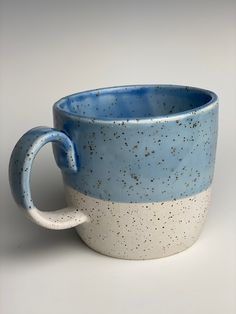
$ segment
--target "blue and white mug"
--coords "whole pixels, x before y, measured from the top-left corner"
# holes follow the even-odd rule
[[[138,85],[107,88],[83,92],[62,98],[53,106],[54,128],[42,127],[34,128],[23,135],[16,145],[12,153],[9,170],[10,184],[15,201],[35,223],[49,229],[63,229],[75,227],[82,240],[92,249],[109,256],[127,259],[148,259],[162,257],[177,253],[191,246],[198,238],[205,220],[209,203],[214,168],[218,123],[218,98],[213,92],[197,88],[171,85]],[[33,161],[40,148],[48,142],[53,142],[55,160],[62,172],[68,208],[50,212],[41,211],[34,206],[30,188],[30,174]]]

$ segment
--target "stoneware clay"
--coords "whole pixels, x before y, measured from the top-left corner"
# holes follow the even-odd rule
[[[113,87],[83,92],[62,98],[53,106],[54,128],[42,127],[34,128],[23,135],[14,148],[10,161],[9,174],[12,193],[17,203],[36,224],[51,229],[64,229],[75,227],[82,240],[91,248],[103,254],[123,259],[148,259],[164,257],[184,250],[189,247],[198,239],[205,220],[209,203],[214,167],[217,137],[218,115],[218,98],[213,92],[197,88],[171,85],[138,85],[134,86]],[[30,189],[30,174],[34,158],[43,145],[52,142],[56,162],[62,173],[68,207],[50,212],[37,210],[33,202]]]

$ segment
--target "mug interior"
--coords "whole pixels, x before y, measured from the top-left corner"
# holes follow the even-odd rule
[[[174,114],[180,114],[189,111],[195,110],[208,105],[214,101],[217,95],[209,91],[197,88],[171,85],[137,85],[135,86],[129,86],[105,88],[90,91],[82,92],[63,98],[55,104],[56,108],[66,113],[82,117],[108,120],[121,119],[134,119],[151,118],[164,116],[168,116]]]

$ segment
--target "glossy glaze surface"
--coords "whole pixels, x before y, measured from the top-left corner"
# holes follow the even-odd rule
[[[120,202],[142,202],[163,201],[186,197],[200,192],[208,188],[212,181],[214,167],[218,121],[218,108],[216,96],[210,92],[175,86],[131,86],[131,87],[108,89],[83,93],[65,98],[58,102],[54,107],[54,121],[56,129],[63,130],[73,140],[80,163],[79,172],[72,174],[67,172],[63,174],[66,184],[80,192],[98,198]],[[54,146],[55,156],[60,167],[61,150]],[[112,115],[109,116],[102,110],[113,107]],[[122,113],[126,115],[127,119],[120,118]],[[142,114],[143,119],[136,118]],[[85,117],[90,114],[91,118]]]

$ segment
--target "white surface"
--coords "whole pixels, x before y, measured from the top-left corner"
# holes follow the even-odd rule
[[[65,192],[66,199],[71,207],[82,213],[82,218],[87,217],[87,221],[77,226],[76,230],[83,242],[96,251],[109,256],[118,258],[142,260],[169,256],[180,252],[188,248],[196,242],[201,232],[207,216],[211,191],[210,187],[200,193],[180,199],[162,202],[131,203],[107,201],[85,195],[66,185]]]
[[[236,310],[236,239],[235,172],[236,149],[235,145],[236,123],[235,88],[236,74],[236,1],[183,1],[169,2],[145,1],[141,4],[137,1],[69,1],[3,0],[1,6],[1,42],[0,65],[1,69],[0,96],[1,115],[0,134],[1,145],[0,180],[1,193],[0,230],[0,312],[4,314],[78,313],[87,314],[150,314],[154,313],[165,314],[179,313],[184,314],[234,314]],[[52,126],[52,105],[58,98],[77,91],[104,86],[136,83],[172,83],[197,86],[214,90],[220,96],[220,128],[212,204],[204,230],[198,242],[191,248],[175,256],[149,261],[130,261],[113,259],[97,254],[84,245],[73,230],[63,231],[50,231],[35,225],[26,219],[16,206],[11,197],[8,184],[7,170],[10,153],[19,136],[30,128],[39,125]],[[33,195],[39,208],[54,209],[65,206],[60,174],[54,163],[50,147],[46,146],[42,151],[35,162],[32,180]]]

